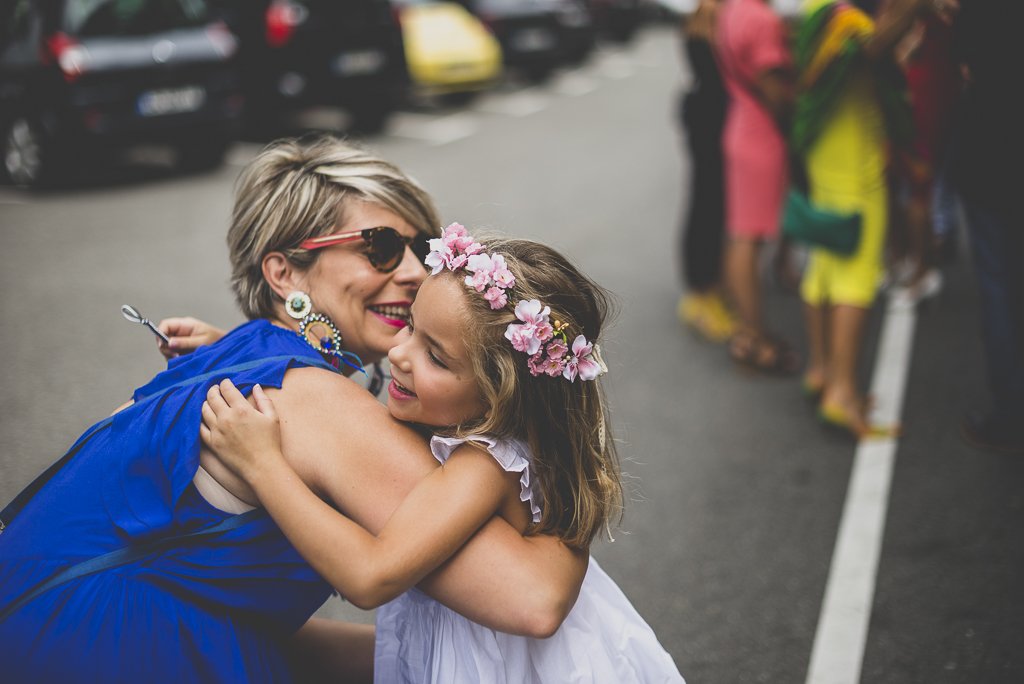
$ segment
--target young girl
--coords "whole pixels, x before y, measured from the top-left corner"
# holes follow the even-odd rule
[[[257,412],[228,381],[210,390],[201,437],[225,464],[246,480],[297,550],[351,603],[365,609],[377,607],[375,682],[684,682],[669,655],[617,586],[592,559],[575,608],[549,639],[534,639],[495,632],[467,620],[412,587],[453,554],[491,515],[500,515],[521,532],[552,532],[580,553],[621,513],[622,491],[614,445],[607,428],[606,408],[596,380],[606,370],[597,349],[608,307],[608,295],[553,249],[527,240],[500,238],[480,244],[454,223],[432,245],[426,264],[433,269],[412,306],[410,321],[389,353],[392,377],[387,405],[393,417],[425,426],[433,432],[432,451],[442,466],[416,486],[376,537],[329,508],[301,483],[280,454],[279,430],[273,404],[258,385],[253,391]]]

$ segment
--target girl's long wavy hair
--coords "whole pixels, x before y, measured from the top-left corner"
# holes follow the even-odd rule
[[[581,333],[589,341],[600,341],[613,306],[612,296],[551,247],[524,239],[480,236],[487,252],[501,254],[515,278],[515,286],[507,291],[508,305],[493,311],[483,294],[464,284],[466,270],[444,270],[434,277],[456,278],[466,290],[465,344],[470,353],[480,392],[491,409],[486,417],[440,431],[449,436],[487,435],[497,437],[518,437],[528,443],[534,455],[534,466],[544,497],[543,515],[534,532],[555,534],[573,548],[586,548],[599,533],[620,522],[624,499],[617,452],[609,430],[610,418],[599,380],[571,382],[560,376],[530,375],[527,353],[516,351],[504,336],[508,324],[519,322],[513,311],[518,301],[536,299],[551,308],[551,321],[565,322],[570,344]]]

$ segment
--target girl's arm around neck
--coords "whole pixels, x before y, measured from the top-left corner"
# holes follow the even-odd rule
[[[292,497],[310,507],[306,515],[344,525],[354,521],[371,532],[379,532],[415,485],[438,467],[424,439],[409,428],[394,420],[383,406],[351,381],[318,369],[293,369],[286,375],[284,389],[271,393],[281,419],[283,453],[292,472],[277,471],[275,475]],[[471,620],[491,629],[524,636],[547,637],[554,632],[574,605],[588,566],[588,551],[571,549],[552,536],[523,536],[505,521],[496,517],[484,524],[457,553],[424,580],[420,588],[443,604]],[[344,516],[318,499],[314,492],[334,503]]]
[[[479,527],[493,515],[511,489],[518,484],[518,475],[506,473],[492,457],[470,447],[461,447],[454,452],[443,467],[436,469],[417,484],[376,537],[332,509],[311,493],[283,458],[270,459],[268,465],[255,471],[250,478],[250,484],[275,521],[304,558],[351,603],[365,610],[374,608],[399,596],[457,551]]]

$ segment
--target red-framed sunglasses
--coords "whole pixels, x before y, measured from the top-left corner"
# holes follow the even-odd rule
[[[367,245],[366,254],[372,266],[380,272],[389,273],[395,270],[402,262],[406,246],[410,247],[422,265],[429,252],[428,237],[420,232],[415,238],[406,237],[393,228],[385,226],[379,226],[360,230],[339,233],[308,239],[299,246],[304,249],[314,250],[358,239],[364,240]]]

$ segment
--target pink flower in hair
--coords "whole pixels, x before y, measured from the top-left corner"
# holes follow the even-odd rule
[[[444,243],[443,239],[438,238],[427,241],[431,251],[424,260],[425,265],[432,269],[432,275],[436,275],[441,270],[445,267],[452,254],[451,250]]]
[[[522,325],[511,324],[506,328],[505,336],[511,343],[515,350],[528,353],[531,348],[536,352],[540,345],[539,341],[532,335],[532,329],[528,329],[528,326]]]
[[[490,287],[484,295],[485,299],[490,303],[491,309],[502,309],[507,303],[507,297],[504,291],[498,287]]]
[[[562,358],[558,357],[547,356],[541,365],[542,370],[548,375],[552,377],[556,377],[562,374],[566,365]]]
[[[545,372],[543,367],[545,362],[543,352],[539,352],[536,354],[529,357],[527,364],[531,375],[538,376]]]
[[[481,292],[490,284],[491,280],[489,273],[483,270],[477,270],[471,275],[465,277],[465,283],[467,286],[475,288],[479,292]]]
[[[460,238],[464,238],[467,237],[467,230],[460,224],[456,223],[452,223],[443,231],[442,239],[445,245],[451,249],[458,249],[457,244]]]
[[[538,323],[536,327],[537,331],[536,333],[537,337],[541,343],[547,342],[549,340],[553,337],[554,331],[552,326],[546,319],[542,322]]]
[[[594,380],[604,372],[598,362],[590,358],[593,348],[593,343],[588,343],[584,335],[579,335],[572,344],[572,351],[573,355],[567,363],[562,376],[574,382],[577,373],[583,381]]]
[[[494,269],[493,261],[489,254],[484,253],[482,254],[476,254],[469,256],[466,267],[469,271],[477,273],[484,273],[489,279],[493,273]]]
[[[548,344],[545,349],[546,352],[549,357],[561,359],[565,355],[568,350],[567,344],[560,339],[555,339]]]
[[[468,258],[464,253],[459,255],[452,255],[447,258],[446,263],[448,269],[454,271],[461,267],[467,262]]]
[[[502,265],[503,266],[495,271],[493,277],[495,284],[504,288],[510,288],[514,286],[515,282],[514,276],[511,271]]]
[[[523,324],[511,324],[506,328],[505,337],[510,340],[516,350],[525,352],[532,356],[538,352],[542,343],[550,339],[553,334],[553,330],[548,320],[551,308],[542,305],[538,299],[522,301],[516,306],[515,312],[516,316]]]

